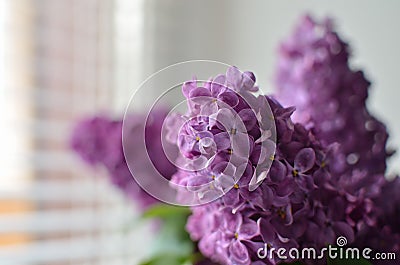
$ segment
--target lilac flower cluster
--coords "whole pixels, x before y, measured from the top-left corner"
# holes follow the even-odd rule
[[[329,164],[326,158],[334,148],[324,148],[309,130],[300,124],[293,124],[290,117],[294,111],[292,107],[284,108],[275,99],[253,93],[259,89],[255,85],[255,75],[249,72],[241,73],[236,67],[230,67],[225,75],[221,75],[202,83],[195,80],[183,84],[183,92],[188,101],[188,112],[181,116],[182,122],[170,122],[170,131],[179,133],[170,139],[180,147],[180,151],[186,159],[186,170],[180,170],[171,178],[174,182],[192,189],[198,185],[207,185],[211,191],[221,187],[226,194],[213,202],[192,208],[192,215],[188,218],[187,229],[192,239],[199,242],[199,249],[207,257],[222,264],[275,264],[280,261],[276,258],[261,260],[257,257],[257,250],[267,242],[269,248],[315,247],[320,248],[328,244],[332,244],[338,236],[346,236],[350,242],[354,239],[353,229],[346,221],[346,199],[330,180]],[[252,189],[255,179],[258,189]],[[261,115],[269,113],[267,107],[272,115]],[[276,133],[273,129],[276,124]]]
[[[277,70],[277,97],[284,105],[296,106],[296,112],[293,118],[295,122],[300,122],[309,128],[313,127],[313,130],[323,143],[328,144],[339,142],[340,156],[335,157],[335,163],[331,165],[331,170],[340,173],[347,172],[350,163],[352,169],[367,170],[370,174],[381,174],[385,171],[387,154],[385,149],[386,141],[388,137],[385,126],[368,112],[366,105],[366,101],[368,94],[369,82],[361,71],[354,71],[350,68],[348,60],[349,56],[348,45],[342,41],[333,30],[332,22],[328,19],[323,23],[317,23],[309,17],[305,17],[298,26],[293,35],[281,45]]]
[[[105,116],[98,116],[83,120],[77,124],[72,134],[71,141],[71,148],[82,157],[84,161],[93,166],[97,165],[101,165],[105,167],[109,174],[111,182],[125,193],[129,198],[138,203],[140,207],[145,208],[159,201],[145,192],[135,181],[128,167],[126,159],[124,155],[122,141],[122,120],[113,120]],[[163,153],[160,135],[163,122],[166,116],[167,112],[163,110],[158,110],[150,113],[148,121],[145,128],[145,136],[147,151],[137,148],[138,142],[144,138],[143,125],[145,121],[145,116],[140,114],[131,115],[127,117],[127,124],[131,127],[125,131],[130,133],[125,148],[134,153],[130,157],[135,158],[135,163],[142,164],[141,161],[146,160],[148,155],[157,169],[165,178],[170,179],[176,170]],[[141,168],[139,174],[148,175],[146,168]]]
[[[377,251],[386,252],[391,252],[400,253],[400,192],[399,194],[400,186],[400,178],[396,177],[394,180],[386,181],[382,188],[380,196],[374,199],[377,221],[376,225],[372,227],[368,227],[360,231],[356,241],[356,246],[369,247]],[[376,264],[380,264],[377,261]],[[382,264],[388,264],[383,262]]]
[[[400,187],[397,180],[391,184],[385,180],[386,160],[390,154],[386,149],[386,143],[388,136],[385,125],[369,113],[366,103],[370,84],[362,72],[352,70],[349,65],[349,52],[348,45],[341,40],[333,28],[332,22],[328,19],[322,23],[318,23],[309,17],[305,17],[300,23],[292,35],[281,45],[277,76],[277,97],[284,105],[295,106],[297,110],[294,116],[294,121],[303,123],[306,127],[311,129],[325,146],[337,143],[336,148],[327,157],[331,174],[331,180],[338,189],[345,195],[347,208],[344,209],[347,221],[359,235],[357,242],[361,245],[373,246],[376,250],[383,249],[381,244],[369,243],[379,237],[373,236],[385,231],[389,234],[398,233],[399,224],[392,222],[388,216],[395,220],[399,220],[399,214],[400,198],[387,190]],[[386,242],[390,242],[392,249],[399,249],[400,240],[399,234],[385,237]]]

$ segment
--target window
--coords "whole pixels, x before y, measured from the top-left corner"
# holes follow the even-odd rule
[[[44,1],[0,1],[0,129],[0,158],[1,164],[0,183],[0,260],[2,265],[61,264],[135,264],[139,258],[147,253],[145,247],[151,238],[140,236],[151,228],[135,224],[135,208],[123,196],[108,183],[105,173],[101,168],[94,170],[87,167],[69,150],[68,139],[72,127],[79,117],[91,115],[103,111],[121,115],[133,86],[128,83],[137,82],[141,73],[137,63],[141,48],[142,2],[122,0],[112,1]]]

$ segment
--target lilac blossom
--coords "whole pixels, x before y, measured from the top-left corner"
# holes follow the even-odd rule
[[[277,71],[277,98],[286,106],[296,106],[296,111],[293,117],[294,121],[303,123],[306,127],[312,130],[315,135],[329,151],[322,160],[322,168],[329,166],[331,187],[325,186],[329,191],[342,193],[341,207],[345,207],[343,214],[346,218],[346,223],[351,225],[355,231],[365,231],[383,226],[380,210],[383,204],[376,203],[382,196],[386,198],[384,188],[388,184],[385,178],[386,160],[391,154],[385,150],[388,134],[385,125],[377,119],[368,111],[366,103],[370,83],[361,71],[355,71],[349,65],[350,52],[348,44],[343,41],[334,30],[332,21],[328,19],[321,23],[315,22],[312,18],[307,16],[299,24],[294,32],[280,47]],[[327,177],[323,168],[316,182]]]
[[[187,125],[212,134],[215,145],[219,147],[216,152],[201,169],[193,170],[180,169],[172,178],[172,182],[185,186],[190,190],[196,189],[198,184],[210,184],[214,189],[221,187],[231,189],[222,189],[224,196],[209,203],[193,207],[186,227],[192,239],[198,242],[199,249],[204,256],[222,264],[276,264],[281,261],[276,257],[260,260],[257,256],[257,250],[266,244],[270,247],[283,247],[287,249],[292,247],[311,246],[320,248],[328,244],[333,244],[338,236],[346,236],[351,242],[354,237],[353,228],[346,223],[346,216],[335,212],[339,206],[333,205],[331,201],[347,203],[339,190],[332,189],[335,184],[331,182],[329,166],[323,161],[331,148],[325,148],[316,138],[312,132],[300,124],[294,124],[290,118],[295,108],[284,108],[273,98],[253,94],[259,89],[255,85],[255,75],[248,72],[241,73],[236,67],[230,67],[226,75],[217,77],[230,92],[235,92],[239,102],[233,106],[227,102],[219,102],[216,108],[212,106],[211,116],[205,117],[202,113],[202,109],[209,108],[208,104],[203,105],[193,97],[191,91],[206,88],[210,92],[202,92],[201,96],[214,97],[206,102],[218,102],[217,96],[211,93],[213,78],[203,84],[191,80],[183,86],[183,93],[188,100],[188,111],[179,117],[188,120]],[[185,161],[189,169],[192,161],[203,155],[193,143],[193,137],[190,131],[177,129],[177,125],[182,126],[181,122],[167,121],[169,131],[179,131],[178,135],[170,138],[173,144],[180,146],[187,144],[192,147],[193,154]],[[255,179],[260,179],[257,189],[249,188]],[[323,233],[307,233],[311,229],[326,231]],[[266,105],[273,111],[267,116]],[[217,139],[216,135],[226,136]],[[181,143],[182,138],[188,142]],[[240,134],[239,140],[234,138]],[[275,123],[276,131],[272,129]]]
[[[385,252],[394,252],[398,255],[400,252],[400,195],[399,191],[400,189],[400,178],[395,176],[395,179],[386,181],[382,188],[381,194],[374,200],[378,216],[376,225],[371,227],[366,227],[361,230],[357,239],[356,245],[366,247],[370,247],[376,251]]]
[[[138,203],[142,208],[146,208],[151,205],[158,202],[156,199],[149,195],[136,183],[128,167],[126,159],[123,151],[122,140],[122,120],[114,120],[105,116],[99,116],[81,120],[75,127],[71,139],[71,147],[77,153],[89,164],[93,166],[98,165],[105,167],[108,172],[111,182],[125,193],[127,197]],[[130,121],[127,124],[131,127],[126,130],[130,134],[125,148],[134,153],[129,157],[134,157],[136,163],[140,165],[143,160],[147,159],[147,153],[156,168],[165,178],[170,179],[176,170],[174,166],[169,161],[163,152],[160,138],[162,125],[167,112],[163,110],[151,111],[145,129],[146,150],[139,150],[139,146],[138,141],[142,140],[143,132],[143,125],[146,116],[139,114],[130,115],[126,118]],[[147,168],[141,168],[139,173],[144,175],[149,174]]]
[[[370,114],[366,107],[366,101],[370,83],[361,71],[353,71],[349,65],[349,49],[347,44],[341,40],[333,28],[332,21],[328,19],[322,23],[318,23],[309,17],[305,17],[299,24],[292,36],[281,44],[277,70],[277,97],[284,105],[295,106],[297,110],[293,117],[294,121],[303,123],[314,131],[324,144],[330,144],[336,142],[340,143],[339,152],[331,164],[331,170],[340,173],[346,172],[349,168],[353,169],[366,170],[372,174],[384,174],[386,167],[386,159],[388,155],[385,148],[388,135],[384,125]]]

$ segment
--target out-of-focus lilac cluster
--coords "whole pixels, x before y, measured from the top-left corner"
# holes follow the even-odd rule
[[[292,107],[284,108],[274,99],[264,96],[255,96],[255,75],[249,72],[241,73],[236,67],[230,67],[225,75],[217,77],[202,84],[194,80],[183,84],[183,92],[187,99],[189,110],[182,118],[186,122],[170,122],[172,132],[180,132],[172,139],[180,148],[181,153],[189,160],[188,167],[192,169],[190,159],[196,163],[199,157],[204,156],[201,164],[204,168],[197,170],[180,170],[172,177],[173,181],[191,189],[199,183],[203,185],[207,182],[212,188],[225,187],[232,187],[224,196],[210,203],[192,208],[193,214],[188,218],[187,229],[193,240],[199,241],[199,249],[207,257],[222,264],[276,264],[280,260],[275,256],[268,255],[263,261],[257,255],[257,250],[267,244],[269,248],[315,247],[319,249],[327,244],[333,244],[338,236],[346,236],[349,241],[353,241],[354,235],[353,228],[347,223],[345,211],[348,202],[345,197],[330,181],[329,163],[326,159],[334,147],[324,148],[309,130],[300,124],[293,124],[290,117],[294,111]],[[242,155],[236,142],[239,133],[242,138],[241,148],[249,151],[248,156]],[[252,190],[251,185],[259,172],[263,172],[258,188]],[[271,143],[270,136],[274,134],[271,123],[276,124],[276,144]],[[266,171],[258,170],[259,162],[270,161],[264,165]],[[203,141],[212,147],[213,153],[209,154],[208,149],[202,146]],[[242,120],[244,127],[236,128],[238,116]],[[233,112],[228,118],[224,115],[230,108]],[[269,105],[272,115],[260,115],[269,113],[265,108]],[[218,85],[218,93],[214,93],[214,85]],[[238,170],[241,175],[237,176]]]
[[[357,241],[358,245],[371,247],[377,250],[392,250],[399,251],[400,247],[399,228],[400,197],[395,195],[393,191],[400,188],[399,181],[389,182],[385,179],[386,160],[391,153],[386,151],[386,143],[388,136],[385,125],[369,113],[366,104],[370,83],[361,71],[353,71],[349,65],[349,49],[347,44],[341,40],[333,28],[332,21],[328,19],[319,24],[309,17],[305,17],[299,24],[294,32],[282,45],[280,49],[277,72],[277,98],[286,106],[296,106],[296,111],[293,117],[295,122],[300,122],[313,131],[318,139],[326,146],[337,143],[335,150],[327,157],[331,174],[331,180],[347,199],[347,207],[345,211],[347,223],[351,224],[358,236]]]
[[[366,106],[366,101],[370,84],[361,71],[353,71],[349,65],[349,52],[348,45],[342,41],[333,29],[332,22],[328,19],[322,23],[318,23],[306,16],[300,23],[292,35],[281,45],[277,69],[277,96],[283,105],[296,106],[296,111],[293,118],[295,122],[299,122],[312,129],[323,144],[330,144],[336,142],[340,143],[339,152],[335,154],[335,162],[331,164],[331,169],[338,173],[346,173],[349,168],[369,171],[369,175],[385,173],[387,155],[385,147],[388,136],[385,126],[370,114]]]
[[[93,166],[98,165],[104,166],[107,170],[110,177],[110,181],[141,207],[146,208],[158,201],[143,190],[135,181],[129,169],[124,153],[122,142],[122,119],[118,120],[114,120],[106,116],[97,116],[82,120],[75,126],[71,139],[71,147],[76,152],[89,164]],[[129,134],[125,139],[125,146],[131,153],[130,157],[134,159],[134,163],[141,164],[147,164],[140,162],[150,158],[159,172],[169,180],[176,170],[164,154],[160,137],[163,122],[166,116],[167,112],[163,110],[155,110],[150,113],[145,127],[146,116],[139,114],[130,115],[126,117],[128,126],[124,132]],[[138,168],[138,174],[147,175],[149,174],[146,168]],[[145,140],[147,150],[141,150],[139,142]]]
[[[376,225],[369,227],[360,231],[355,244],[362,247],[370,247],[376,251],[387,252],[395,252],[397,256],[400,251],[400,178],[396,177],[394,180],[386,181],[381,190],[381,195],[374,199],[376,215],[377,215],[377,220]],[[376,264],[387,264],[387,262],[378,263],[376,260]]]

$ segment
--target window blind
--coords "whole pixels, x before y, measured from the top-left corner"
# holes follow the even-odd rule
[[[93,169],[87,167],[69,150],[68,139],[72,127],[78,118],[104,112],[110,112],[117,116],[121,116],[132,87],[140,77],[139,60],[143,22],[143,4],[141,0],[85,1],[18,0],[14,1],[0,1],[0,144],[1,171],[0,176],[0,264],[5,265],[134,264],[147,253],[151,240],[149,226],[137,223],[137,212],[134,205],[108,183],[105,171],[101,168]]]

